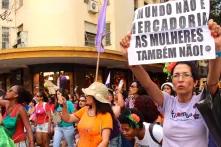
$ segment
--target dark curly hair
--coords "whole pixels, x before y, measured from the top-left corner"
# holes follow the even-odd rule
[[[197,62],[195,61],[180,61],[179,63],[178,61],[172,70],[171,73],[173,76],[174,69],[177,65],[181,64],[185,64],[189,66],[191,70],[192,76],[194,80],[194,81],[199,80],[199,76],[198,72],[199,74],[198,69]]]
[[[59,105],[63,106],[62,105],[57,103],[58,99],[57,95],[57,91],[59,91],[63,97],[67,100],[69,100],[68,91],[65,89],[61,88],[56,91],[55,100],[56,101],[55,106],[55,108],[56,110]]]
[[[60,88],[62,89],[59,89],[55,92],[59,91],[63,97],[67,100],[69,100],[68,91],[66,89]]]
[[[122,112],[120,116],[119,115],[119,120],[121,124],[127,124],[132,128],[137,128],[137,125],[138,125],[139,128],[143,128],[143,123],[144,121],[143,116],[140,112],[133,108],[132,109],[128,108],[125,108]],[[132,114],[136,114],[139,118],[140,119],[138,123],[137,121],[137,124],[132,120],[130,119],[130,115]]]
[[[110,113],[113,119],[115,117],[111,106],[109,103],[102,103],[97,100],[92,96],[95,102],[96,108],[96,114],[100,114],[99,113],[101,114]]]
[[[152,100],[150,96],[146,95],[138,95],[136,99],[135,100],[134,106],[138,111],[142,113],[145,122],[152,123],[157,119],[159,115],[161,115],[156,106]]]
[[[31,101],[33,97],[31,93],[24,88],[23,86],[19,85],[15,85],[17,91],[18,97],[17,98],[17,102],[20,104],[27,103],[28,105]]]
[[[43,102],[48,102],[48,98],[46,94],[43,90],[40,90],[38,93],[39,96],[42,97],[43,97]]]

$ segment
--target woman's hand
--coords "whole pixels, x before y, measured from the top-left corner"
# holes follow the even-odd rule
[[[221,29],[220,25],[219,25],[211,19],[210,21],[209,19],[208,26],[211,32],[212,37],[213,36],[215,43],[216,50],[217,52],[221,51]]]
[[[98,146],[99,147],[108,147],[109,140],[111,132],[111,129],[103,129],[102,132],[102,140]]]
[[[120,42],[120,44],[123,48],[123,53],[126,58],[127,58],[128,50],[126,50],[130,47],[131,33],[129,33],[123,38],[122,39]]]
[[[221,58],[219,57],[213,60],[209,60],[208,74],[207,79],[207,83],[208,89],[213,96],[216,92],[218,88],[218,83],[220,78],[221,72]],[[209,20],[208,25],[209,28],[211,32],[212,37],[214,38],[215,44],[216,52],[221,52],[221,29],[220,25],[219,25],[215,22],[213,20]]]
[[[61,105],[64,103],[65,99],[63,96],[58,96],[58,104],[62,104]]]

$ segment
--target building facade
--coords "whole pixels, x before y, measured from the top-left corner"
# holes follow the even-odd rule
[[[47,86],[50,88],[54,86],[59,86],[60,82],[60,78],[63,74],[66,78],[66,88],[73,92],[75,87],[86,87],[94,80],[97,61],[97,53],[94,44],[97,22],[99,11],[102,5],[102,0],[13,0],[2,0],[0,12],[1,36],[0,65],[0,88],[5,89],[15,84],[21,84],[31,91]],[[101,54],[99,68],[98,80],[104,82],[110,70],[112,74],[111,80],[115,85],[120,78],[124,78],[128,83],[132,78],[132,74],[129,72],[127,62],[122,56],[119,41],[131,28],[134,10],[139,7],[147,4],[161,2],[158,0],[136,0],[132,1],[124,0],[109,0],[108,4],[106,22],[106,36],[103,41],[105,48],[105,52]],[[151,66],[148,68],[155,72],[160,72],[160,66]]]

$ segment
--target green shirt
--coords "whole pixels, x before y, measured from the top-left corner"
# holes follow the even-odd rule
[[[71,114],[74,112],[74,106],[72,102],[68,100],[67,102],[66,100],[67,110],[70,115]],[[73,123],[69,123],[62,120],[58,125],[60,127],[66,127],[73,126]],[[59,105],[56,109],[57,113],[58,112],[62,111],[62,107]]]

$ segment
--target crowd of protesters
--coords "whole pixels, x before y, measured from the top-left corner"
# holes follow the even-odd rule
[[[130,68],[137,80],[132,82],[126,91],[126,85],[121,85],[111,89],[99,82],[94,82],[87,88],[82,88],[82,95],[76,94],[75,96],[71,95],[66,89],[58,89],[54,95],[49,95],[46,90],[40,90],[32,96],[24,87],[17,85],[13,86],[5,92],[0,90],[0,102],[1,108],[0,119],[0,123],[5,132],[17,147],[35,146],[46,147],[50,147],[50,140],[53,140],[53,147],[66,146],[71,147],[75,146],[82,147],[108,147],[132,147],[136,146],[149,147],[184,147],[182,146],[191,147],[197,146],[204,147],[208,146],[209,138],[208,136],[209,132],[200,113],[194,105],[200,100],[201,94],[197,95],[193,95],[198,78],[198,73],[196,68],[194,62],[177,62],[174,66],[171,72],[171,82],[166,82],[160,87],[153,82],[142,66],[131,66]],[[209,69],[207,83],[208,89],[212,95],[216,93],[221,72],[221,59],[218,58],[213,60],[209,61]],[[212,32],[218,32],[214,36],[217,50],[221,49],[221,28],[215,23],[210,20],[209,27]],[[126,53],[129,46],[130,34],[122,39],[121,45]],[[0,140],[0,145],[9,143],[5,140]]]

